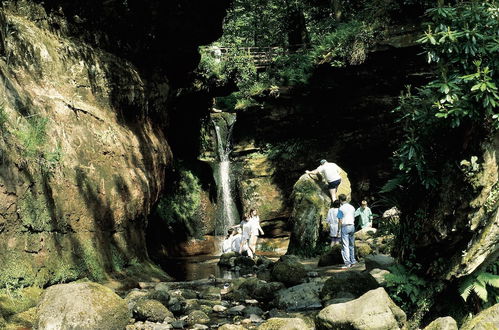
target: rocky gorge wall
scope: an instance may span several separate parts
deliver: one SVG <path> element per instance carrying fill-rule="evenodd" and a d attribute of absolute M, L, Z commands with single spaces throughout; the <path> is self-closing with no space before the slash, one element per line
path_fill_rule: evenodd
<path fill-rule="evenodd" d="M 110 272 L 122 271 L 126 266 L 148 261 L 145 240 L 146 217 L 164 187 L 166 170 L 172 159 L 172 153 L 164 132 L 167 122 L 166 110 L 172 84 L 164 73 L 166 65 L 157 67 L 151 75 L 151 62 L 143 71 L 144 63 L 136 61 L 130 52 L 112 54 L 112 40 L 102 47 L 88 38 L 92 30 L 84 35 L 74 35 L 74 23 L 64 18 L 65 1 L 55 12 L 48 9 L 54 2 L 49 1 L 46 8 L 29 1 L 3 2 L 0 14 L 2 55 L 0 59 L 1 87 L 0 130 L 0 261 L 3 266 L 0 272 L 0 288 L 6 285 L 23 286 L 33 284 L 44 285 L 86 276 L 101 280 Z M 186 31 L 187 42 L 171 47 L 170 51 L 195 50 L 201 37 L 194 38 Z M 221 27 L 222 10 L 214 15 L 212 23 Z M 91 24 L 92 16 L 76 18 Z M 196 66 L 196 56 L 187 66 Z"/>

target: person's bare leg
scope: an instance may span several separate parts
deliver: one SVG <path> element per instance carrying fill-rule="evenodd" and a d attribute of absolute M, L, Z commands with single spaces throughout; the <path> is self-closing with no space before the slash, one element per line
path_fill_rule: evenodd
<path fill-rule="evenodd" d="M 329 189 L 329 190 L 331 197 L 332 201 L 334 202 L 336 199 L 336 189 Z"/>

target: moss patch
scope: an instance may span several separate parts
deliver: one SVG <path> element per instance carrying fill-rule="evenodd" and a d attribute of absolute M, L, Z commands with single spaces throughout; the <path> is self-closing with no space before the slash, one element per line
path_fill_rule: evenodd
<path fill-rule="evenodd" d="M 0 290 L 0 313 L 3 317 L 7 318 L 15 314 L 21 313 L 26 311 L 31 308 L 36 306 L 40 300 L 43 292 L 43 289 L 36 287 L 29 287 L 16 290 L 10 290 L 4 289 Z"/>

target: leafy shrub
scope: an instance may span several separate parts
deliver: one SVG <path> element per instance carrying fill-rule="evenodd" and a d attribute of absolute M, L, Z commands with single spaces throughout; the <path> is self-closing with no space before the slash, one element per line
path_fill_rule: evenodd
<path fill-rule="evenodd" d="M 425 280 L 409 270 L 409 269 L 401 265 L 397 265 L 390 267 L 390 274 L 385 275 L 386 285 L 387 291 L 392 299 L 408 314 L 410 315 L 414 314 L 417 310 L 426 305 L 428 305 L 428 289 L 427 291 L 428 284 Z"/>
<path fill-rule="evenodd" d="M 486 269 L 465 277 L 461 282 L 459 288 L 459 293 L 465 302 L 469 302 L 471 297 L 475 297 L 478 298 L 479 309 L 484 309 L 493 305 L 499 303 L 499 260 Z"/>
<path fill-rule="evenodd" d="M 197 236 L 199 230 L 198 221 L 198 214 L 201 203 L 200 195 L 202 189 L 199 179 L 189 170 L 181 166 L 179 167 L 177 180 L 173 183 L 173 187 L 171 191 L 163 196 L 158 203 L 156 211 L 159 217 L 169 225 L 176 227 L 180 226 L 185 228 L 191 236 Z"/>

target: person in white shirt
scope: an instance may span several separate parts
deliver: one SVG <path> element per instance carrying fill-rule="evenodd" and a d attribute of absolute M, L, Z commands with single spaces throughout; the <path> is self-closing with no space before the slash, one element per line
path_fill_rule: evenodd
<path fill-rule="evenodd" d="M 253 253 L 254 254 L 256 254 L 256 247 L 257 241 L 259 234 L 264 235 L 264 231 L 262 229 L 260 225 L 260 220 L 256 210 L 251 208 L 250 212 L 248 222 L 250 225 L 250 230 L 249 247 Z"/>
<path fill-rule="evenodd" d="M 235 236 L 236 230 L 233 228 L 229 228 L 227 237 L 226 238 L 223 242 L 222 245 L 222 253 L 226 253 L 231 251 L 232 249 L 232 244 Z"/>
<path fill-rule="evenodd" d="M 341 229 L 342 252 L 341 252 L 344 263 L 344 266 L 341 268 L 348 268 L 357 263 L 355 259 L 355 253 L 354 246 L 355 236 L 354 238 L 355 230 L 354 222 L 355 220 L 355 209 L 352 205 L 347 202 L 347 198 L 345 194 L 340 194 L 338 198 L 341 204 L 338 213 L 339 225 Z"/>
<path fill-rule="evenodd" d="M 333 246 L 339 244 L 341 239 L 341 231 L 339 225 L 339 220 L 337 216 L 339 210 L 340 204 L 339 200 L 335 200 L 337 201 L 332 202 L 331 207 L 328 212 L 326 219 L 326 221 L 329 225 L 330 229 L 331 246 Z"/>
<path fill-rule="evenodd" d="M 307 174 L 318 174 L 320 173 L 323 178 L 328 182 L 328 189 L 330 193 L 332 201 L 336 201 L 336 195 L 337 189 L 341 182 L 341 178 L 340 173 L 341 169 L 334 163 L 329 163 L 324 159 L 320 161 L 321 165 L 316 169 L 312 171 L 306 171 Z"/>
<path fill-rule="evenodd" d="M 249 220 L 249 216 L 241 222 L 242 233 L 242 237 L 240 245 L 239 253 L 241 253 L 244 251 L 246 251 L 249 257 L 253 258 L 253 251 L 250 247 L 249 242 L 251 235 L 251 224 Z"/>

